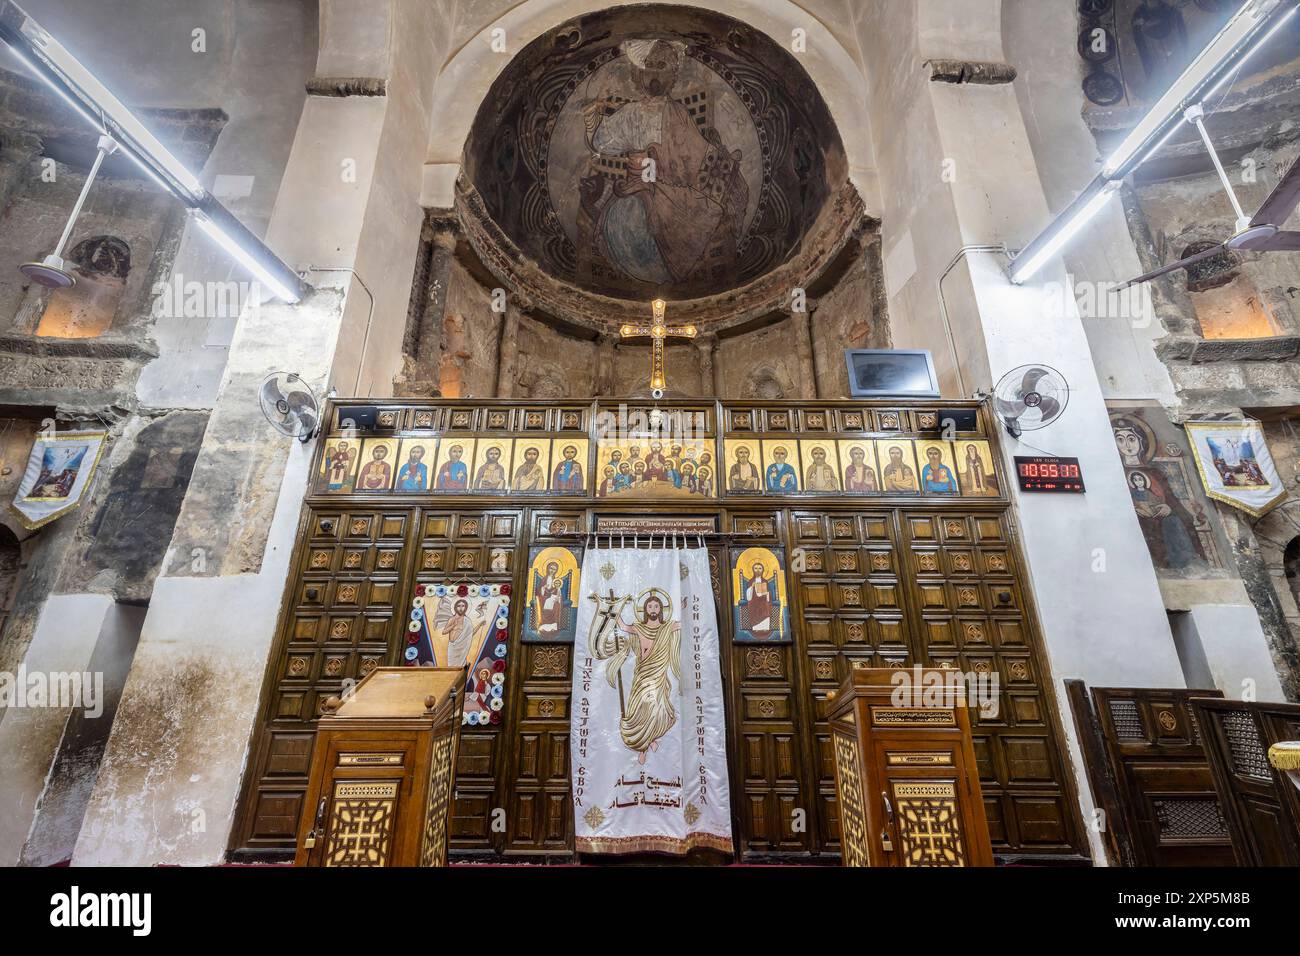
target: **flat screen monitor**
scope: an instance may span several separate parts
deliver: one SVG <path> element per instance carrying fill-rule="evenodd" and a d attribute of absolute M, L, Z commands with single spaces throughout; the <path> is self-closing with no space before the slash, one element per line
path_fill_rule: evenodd
<path fill-rule="evenodd" d="M 925 349 L 845 349 L 852 397 L 865 398 L 937 398 L 940 394 L 939 385 L 930 351 Z"/>

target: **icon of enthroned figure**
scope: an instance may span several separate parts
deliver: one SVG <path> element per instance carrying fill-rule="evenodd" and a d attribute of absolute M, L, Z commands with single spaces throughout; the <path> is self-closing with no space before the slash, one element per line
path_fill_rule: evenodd
<path fill-rule="evenodd" d="M 714 127 L 698 124 L 683 102 L 685 91 L 678 88 L 686 56 L 686 44 L 660 39 L 633 39 L 620 47 L 630 66 L 630 89 L 609 89 L 583 104 L 583 117 L 592 158 L 579 183 L 582 225 L 589 229 L 596 249 L 612 267 L 632 278 L 660 287 L 685 282 L 704 269 L 730 269 L 734 264 L 750 192 L 740 169 L 742 150 L 729 150 Z"/>

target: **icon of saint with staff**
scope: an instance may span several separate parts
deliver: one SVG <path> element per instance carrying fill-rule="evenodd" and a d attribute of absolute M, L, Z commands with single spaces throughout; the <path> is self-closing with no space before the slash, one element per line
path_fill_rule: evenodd
<path fill-rule="evenodd" d="M 681 624 L 673 620 L 670 596 L 660 588 L 649 588 L 634 599 L 631 595 L 619 597 L 611 590 L 608 596 L 590 595 L 598 604 L 591 631 L 590 648 L 593 658 L 607 661 L 605 673 L 609 685 L 619 689 L 621 738 L 627 747 L 638 754 L 638 763 L 645 764 L 649 751 L 658 751 L 658 741 L 675 725 L 676 713 L 671 701 L 672 677 L 681 682 Z M 622 669 L 629 657 L 634 660 L 631 689 L 625 693 Z M 632 608 L 631 621 L 624 618 L 630 604 Z"/>

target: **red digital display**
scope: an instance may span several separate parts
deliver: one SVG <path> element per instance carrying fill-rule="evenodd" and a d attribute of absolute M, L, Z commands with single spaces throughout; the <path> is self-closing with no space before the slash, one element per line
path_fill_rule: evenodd
<path fill-rule="evenodd" d="M 1072 458 L 1049 456 L 1015 456 L 1016 469 L 1020 490 L 1027 492 L 1050 492 L 1083 493 L 1085 489 L 1078 458 Z"/>

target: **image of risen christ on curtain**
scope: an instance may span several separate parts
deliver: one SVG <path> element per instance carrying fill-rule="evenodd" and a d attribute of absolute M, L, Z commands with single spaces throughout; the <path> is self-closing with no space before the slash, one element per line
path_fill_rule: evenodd
<path fill-rule="evenodd" d="M 600 206 L 601 174 L 595 171 L 583 181 L 584 207 L 595 224 L 595 243 L 608 262 L 628 276 L 660 287 L 685 281 L 704 265 L 709 248 L 718 248 L 720 255 L 708 257 L 708 266 L 726 266 L 734 257 L 750 192 L 738 169 L 742 152 L 728 150 L 714 130 L 702 131 L 683 104 L 672 97 L 686 51 L 683 44 L 661 40 L 630 40 L 622 46 L 632 68 L 633 99 L 605 97 L 583 104 L 589 145 L 594 155 L 626 160 L 625 176 L 612 182 L 612 195 Z"/>
<path fill-rule="evenodd" d="M 673 727 L 677 714 L 670 699 L 673 693 L 671 678 L 681 681 L 681 624 L 671 620 L 672 613 L 660 591 L 652 591 L 644 600 L 634 622 L 625 622 L 620 616 L 616 627 L 602 633 L 593 633 L 591 651 L 594 658 L 607 661 L 606 678 L 611 687 L 618 687 L 622 696 L 622 669 L 629 656 L 635 658 L 631 686 L 622 702 L 620 729 L 622 740 L 629 749 L 636 752 L 640 763 L 645 764 L 647 752 L 658 749 L 658 741 Z"/>

